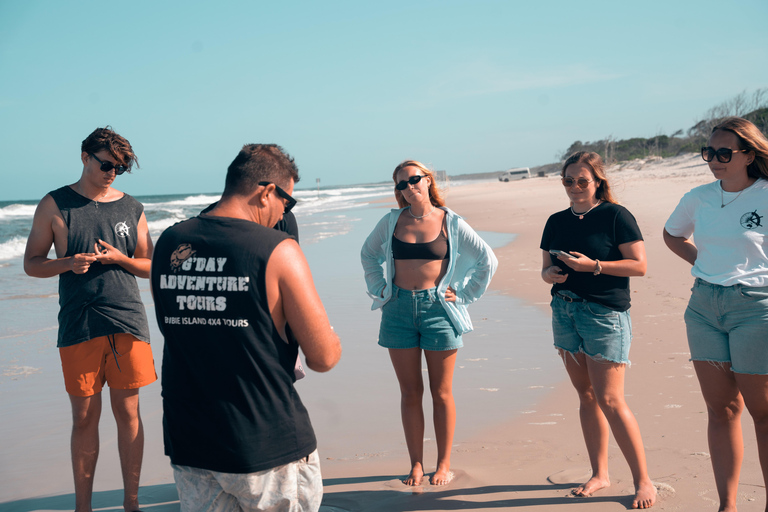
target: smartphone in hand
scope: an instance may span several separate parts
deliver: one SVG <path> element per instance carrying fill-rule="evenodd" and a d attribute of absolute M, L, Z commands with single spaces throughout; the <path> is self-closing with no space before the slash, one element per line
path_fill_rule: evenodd
<path fill-rule="evenodd" d="M 560 256 L 561 255 L 567 258 L 572 259 L 577 259 L 577 257 L 570 254 L 566 252 L 560 250 L 556 250 L 554 249 L 549 251 L 552 255 L 556 256 Z"/>

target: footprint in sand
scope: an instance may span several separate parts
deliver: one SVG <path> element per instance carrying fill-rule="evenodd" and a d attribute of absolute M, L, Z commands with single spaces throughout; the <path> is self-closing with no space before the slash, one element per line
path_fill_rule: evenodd
<path fill-rule="evenodd" d="M 550 483 L 557 484 L 574 484 L 579 485 L 587 481 L 592 476 L 592 472 L 590 468 L 574 468 L 560 471 L 549 476 L 547 479 Z"/>
<path fill-rule="evenodd" d="M 672 497 L 676 493 L 675 489 L 671 486 L 665 483 L 657 482 L 653 482 L 653 484 L 657 490 L 657 499 L 666 499 Z"/>

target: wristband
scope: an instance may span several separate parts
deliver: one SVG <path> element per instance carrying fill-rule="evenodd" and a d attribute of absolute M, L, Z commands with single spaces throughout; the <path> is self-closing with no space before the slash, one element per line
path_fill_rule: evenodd
<path fill-rule="evenodd" d="M 596 276 L 600 274 L 602 270 L 599 260 L 596 259 L 595 261 L 596 263 L 595 268 L 593 274 L 594 275 Z"/>

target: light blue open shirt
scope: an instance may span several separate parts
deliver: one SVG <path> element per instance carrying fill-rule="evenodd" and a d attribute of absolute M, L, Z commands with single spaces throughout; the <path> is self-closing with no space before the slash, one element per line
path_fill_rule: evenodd
<path fill-rule="evenodd" d="M 491 279 L 497 268 L 498 262 L 492 250 L 472 228 L 458 215 L 446 207 L 441 207 L 446 213 L 446 222 L 450 254 L 448 268 L 437 287 L 438 291 L 437 295 L 458 333 L 462 334 L 472 331 L 473 327 L 466 307 L 480 298 L 489 286 Z M 361 251 L 361 259 L 369 296 L 373 299 L 372 310 L 383 307 L 391 297 L 392 286 L 395 270 L 391 246 L 394 229 L 404 208 L 392 210 L 382 218 L 366 240 Z M 456 293 L 456 302 L 445 301 L 445 291 L 450 286 Z M 386 261 L 386 279 L 382 265 Z"/>

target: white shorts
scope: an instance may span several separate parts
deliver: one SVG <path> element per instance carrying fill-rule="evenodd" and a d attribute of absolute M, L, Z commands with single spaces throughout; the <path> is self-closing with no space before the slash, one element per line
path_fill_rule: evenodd
<path fill-rule="evenodd" d="M 172 465 L 175 480 L 180 500 L 180 509 L 186 512 L 231 512 L 235 511 L 274 512 L 317 512 L 321 505 L 323 490 L 318 451 L 316 450 L 307 457 L 295 462 L 260 472 L 239 474 L 235 473 L 225 473 L 184 466 Z"/>

